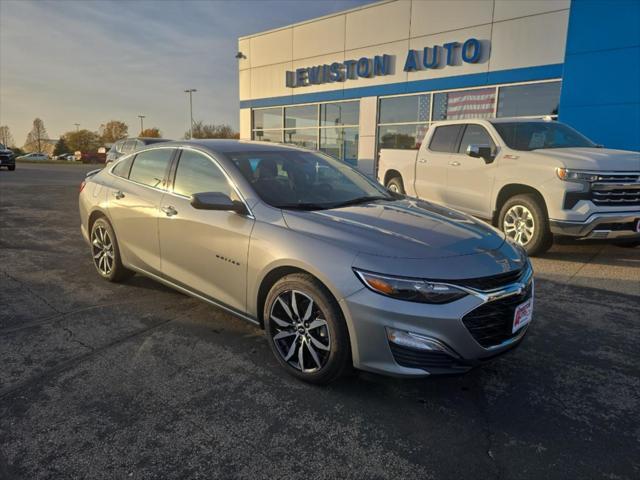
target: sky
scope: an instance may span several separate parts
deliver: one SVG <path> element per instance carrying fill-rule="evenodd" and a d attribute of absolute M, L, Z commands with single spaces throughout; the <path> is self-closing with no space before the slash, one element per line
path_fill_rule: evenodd
<path fill-rule="evenodd" d="M 239 109 L 237 61 L 235 57 L 238 37 L 278 27 L 370 3 L 372 0 L 278 0 L 156 1 L 54 0 L 50 1 L 0 0 L 0 124 L 9 126 L 17 147 L 23 145 L 34 118 L 41 117 L 51 139 L 76 128 L 73 124 L 94 131 L 110 120 L 121 120 L 127 124 L 131 135 L 137 134 L 140 126 L 138 115 L 145 115 L 144 128 L 158 127 L 166 138 L 182 138 L 189 125 L 188 98 L 185 89 L 194 87 L 194 119 L 216 124 L 227 123 L 237 130 Z"/>

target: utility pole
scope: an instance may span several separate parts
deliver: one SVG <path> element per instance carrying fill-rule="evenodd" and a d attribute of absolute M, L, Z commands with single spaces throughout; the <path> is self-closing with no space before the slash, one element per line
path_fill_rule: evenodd
<path fill-rule="evenodd" d="M 190 118 L 190 139 L 193 139 L 193 122 L 194 124 L 193 117 L 193 116 L 192 94 L 198 90 L 191 88 L 193 89 L 188 89 L 184 90 L 184 92 L 189 94 L 189 98 Z"/>
<path fill-rule="evenodd" d="M 76 127 L 76 132 L 80 131 L 79 130 L 79 128 L 80 124 L 78 123 L 74 123 L 74 124 Z"/>
<path fill-rule="evenodd" d="M 144 132 L 143 123 L 143 119 L 147 117 L 144 115 L 138 115 L 138 118 L 140 118 L 140 126 L 141 124 L 140 131 L 140 135 L 141 137 L 143 130 Z"/>

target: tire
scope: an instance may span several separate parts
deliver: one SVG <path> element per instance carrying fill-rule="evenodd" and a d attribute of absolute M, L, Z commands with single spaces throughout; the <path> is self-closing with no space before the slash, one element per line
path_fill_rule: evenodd
<path fill-rule="evenodd" d="M 528 255 L 533 256 L 546 252 L 553 245 L 553 236 L 550 230 L 548 218 L 543 202 L 539 197 L 533 194 L 524 194 L 511 197 L 505 202 L 500 211 L 498 226 L 505 234 L 525 249 Z"/>
<path fill-rule="evenodd" d="M 385 186 L 387 189 L 393 192 L 404 195 L 405 191 L 402 178 L 399 176 L 394 176 L 388 180 Z"/>
<path fill-rule="evenodd" d="M 92 225 L 90 237 L 93 262 L 99 275 L 103 278 L 111 282 L 121 282 L 133 276 L 134 272 L 125 268 L 122 264 L 116 236 L 114 231 L 111 225 L 105 217 L 100 217 Z"/>
<path fill-rule="evenodd" d="M 15 171 L 16 167 L 15 165 L 10 165 L 9 167 L 8 165 L 8 170 L 11 171 Z"/>
<path fill-rule="evenodd" d="M 292 274 L 284 277 L 275 283 L 268 295 L 265 303 L 263 315 L 267 339 L 278 362 L 290 374 L 303 381 L 324 386 L 352 370 L 352 361 L 348 330 L 338 303 L 322 283 L 308 274 Z M 313 302 L 309 310 L 309 301 Z"/>

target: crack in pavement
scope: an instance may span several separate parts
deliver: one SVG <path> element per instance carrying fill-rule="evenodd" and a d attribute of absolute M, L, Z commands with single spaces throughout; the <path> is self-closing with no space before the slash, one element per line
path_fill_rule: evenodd
<path fill-rule="evenodd" d="M 31 289 L 30 286 L 14 277 L 5 271 L 2 271 L 3 274 L 11 280 L 17 283 L 33 296 L 37 298 L 50 308 L 57 313 L 63 313 L 55 307 L 45 298 Z"/>
<path fill-rule="evenodd" d="M 3 399 L 14 392 L 25 388 L 40 381 L 45 380 L 73 367 L 78 365 L 82 362 L 100 353 L 129 340 L 143 335 L 177 319 L 179 317 L 175 317 L 168 320 L 162 321 L 150 327 L 142 329 L 103 345 L 92 349 L 88 352 L 70 358 L 41 373 L 21 381 L 13 385 L 0 390 L 0 399 Z"/>
<path fill-rule="evenodd" d="M 15 326 L 0 328 L 0 335 L 13 333 L 22 330 L 36 327 L 50 323 L 55 324 L 65 320 L 65 317 L 90 311 L 96 309 L 119 306 L 130 305 L 143 305 L 148 303 L 155 304 L 157 303 L 157 299 L 149 299 L 147 300 L 135 300 L 124 302 L 117 302 L 93 305 L 65 312 L 61 312 L 36 320 Z"/>

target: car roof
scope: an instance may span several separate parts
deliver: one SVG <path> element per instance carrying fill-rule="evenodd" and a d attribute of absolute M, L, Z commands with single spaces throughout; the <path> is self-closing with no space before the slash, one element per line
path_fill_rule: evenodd
<path fill-rule="evenodd" d="M 257 152 L 294 150 L 295 151 L 308 151 L 308 150 L 291 145 L 270 142 L 260 141 L 234 140 L 230 139 L 194 139 L 196 140 L 173 141 L 162 145 L 163 147 L 170 146 L 177 146 L 175 147 L 186 146 L 199 147 L 215 153 Z"/>

